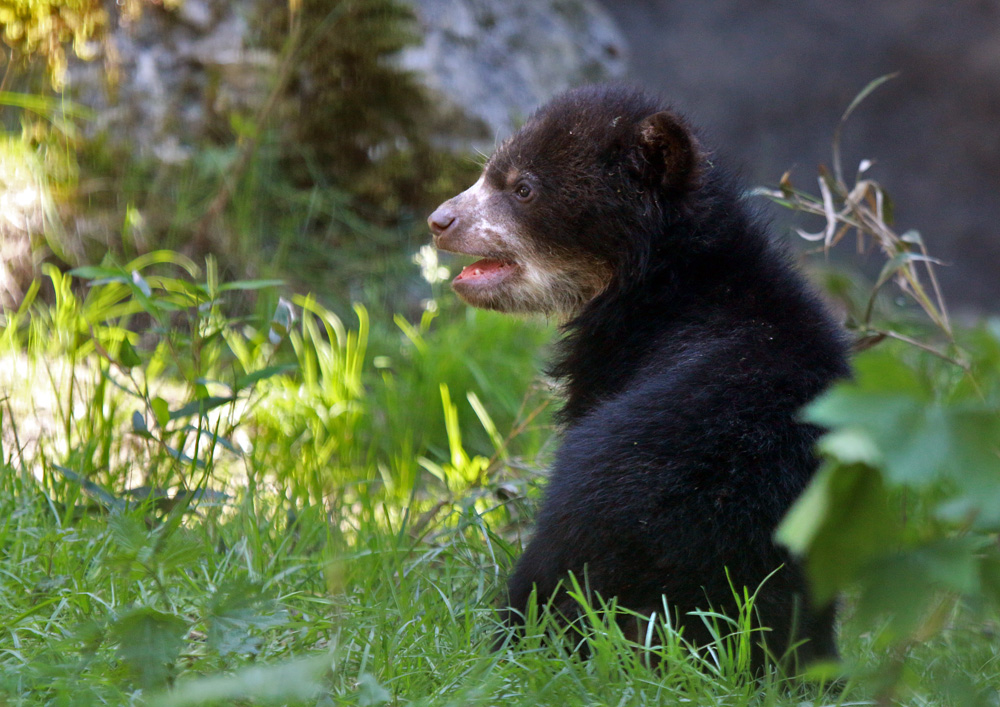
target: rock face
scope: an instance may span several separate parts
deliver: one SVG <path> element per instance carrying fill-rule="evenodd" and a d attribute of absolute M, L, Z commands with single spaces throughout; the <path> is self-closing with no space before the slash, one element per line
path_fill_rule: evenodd
<path fill-rule="evenodd" d="M 155 5 L 146 6 L 140 21 L 117 29 L 113 36 L 119 79 L 111 95 L 106 87 L 104 62 L 74 62 L 68 75 L 68 88 L 77 101 L 95 109 L 98 118 L 86 128 L 135 154 L 171 164 L 189 159 L 194 148 L 220 131 L 220 123 L 235 109 L 252 109 L 264 102 L 274 59 L 270 53 L 249 48 L 250 22 L 255 7 L 252 1 L 184 0 L 174 12 Z"/>
<path fill-rule="evenodd" d="M 488 150 L 496 139 L 510 134 L 529 113 L 556 94 L 572 86 L 624 77 L 627 66 L 627 45 L 613 20 L 595 1 L 584 0 L 416 0 L 415 8 L 424 38 L 422 45 L 405 50 L 401 58 L 402 66 L 420 73 L 444 110 L 442 124 L 449 138 L 485 143 Z"/>
<path fill-rule="evenodd" d="M 607 13 L 593 0 L 412 0 L 425 39 L 422 45 L 403 52 L 400 65 L 417 72 L 437 97 L 443 131 L 467 148 L 469 140 L 481 142 L 509 133 L 528 112 L 558 92 L 577 84 L 624 76 L 627 54 L 624 40 Z M 251 112 L 265 101 L 275 61 L 273 54 L 254 48 L 253 20 L 262 0 L 184 0 L 175 11 L 149 5 L 136 25 L 123 27 L 113 33 L 121 74 L 115 95 L 107 95 L 103 62 L 74 63 L 67 82 L 77 101 L 96 109 L 98 118 L 89 128 L 141 155 L 167 162 L 184 162 L 204 139 L 226 132 L 225 120 L 234 109 Z"/>

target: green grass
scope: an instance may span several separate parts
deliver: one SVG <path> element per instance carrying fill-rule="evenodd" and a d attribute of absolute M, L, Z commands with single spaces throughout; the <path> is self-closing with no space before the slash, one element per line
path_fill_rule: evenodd
<path fill-rule="evenodd" d="M 0 460 L 0 618 L 0 688 L 10 704 L 201 703 L 211 698 L 288 703 L 650 703 L 691 695 L 762 705 L 798 689 L 773 676 L 758 685 L 723 652 L 692 657 L 676 635 L 651 633 L 647 647 L 632 646 L 596 612 L 591 660 L 575 657 L 545 615 L 535 618 L 522 645 L 502 653 L 489 650 L 496 628 L 494 605 L 536 500 L 540 463 L 551 440 L 547 392 L 535 382 L 538 349 L 550 328 L 452 307 L 412 325 L 403 320 L 372 335 L 363 309 L 350 327 L 308 297 L 277 306 L 270 317 L 232 316 L 229 307 L 267 283 L 220 283 L 211 261 L 205 273 L 177 254 L 162 253 L 121 266 L 82 269 L 77 276 L 94 279 L 88 289 L 51 269 L 52 305 L 26 302 L 19 313 L 7 312 L 1 345 L 5 371 Z"/>
<path fill-rule="evenodd" d="M 371 322 L 362 308 L 346 323 L 308 297 L 279 302 L 273 283 L 221 282 L 211 259 L 204 270 L 177 254 L 160 252 L 126 264 L 80 269 L 75 278 L 50 270 L 51 305 L 32 301 L 5 316 L 0 334 L 0 549 L 0 704 L 605 705 L 812 705 L 883 704 L 994 704 L 1000 673 L 996 615 L 948 603 L 942 629 L 901 652 L 872 621 L 860 620 L 847 602 L 840 689 L 830 689 L 830 671 L 790 677 L 776 667 L 755 680 L 745 669 L 751 633 L 715 616 L 717 644 L 694 652 L 675 631 L 655 625 L 639 645 L 628 642 L 612 619 L 582 598 L 590 658 L 572 651 L 575 640 L 543 613 L 530 617 L 523 641 L 495 653 L 496 601 L 530 524 L 552 439 L 547 389 L 536 377 L 539 351 L 552 328 L 455 307 L 447 298 L 420 322 Z M 886 692 L 896 672 L 921 676 Z M 260 305 L 256 315 L 240 310 L 255 294 Z"/>
<path fill-rule="evenodd" d="M 717 666 L 712 656 L 694 660 L 674 635 L 666 648 L 642 652 L 613 631 L 597 634 L 590 661 L 570 655 L 563 644 L 544 641 L 540 626 L 517 649 L 495 654 L 487 649 L 495 622 L 491 606 L 514 547 L 495 536 L 474 502 L 451 505 L 433 523 L 416 533 L 411 521 L 393 522 L 393 509 L 364 504 L 336 527 L 329 522 L 329 511 L 319 506 L 300 508 L 294 520 L 271 499 L 236 498 L 230 508 L 148 528 L 148 508 L 67 520 L 65 511 L 46 499 L 70 488 L 43 490 L 8 466 L 3 471 L 3 591 L 0 600 L 5 622 L 1 685 L 11 704 L 121 704 L 172 683 L 165 704 L 199 704 L 211 685 L 228 699 L 245 694 L 291 704 L 666 704 L 691 700 L 696 704 L 794 704 L 813 691 L 771 676 L 758 684 L 730 665 Z M 664 654 L 667 668 L 649 667 Z"/>

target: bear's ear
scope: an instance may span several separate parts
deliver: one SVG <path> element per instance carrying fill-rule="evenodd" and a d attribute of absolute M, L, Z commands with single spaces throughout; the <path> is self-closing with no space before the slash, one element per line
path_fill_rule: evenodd
<path fill-rule="evenodd" d="M 670 191 L 686 191 L 696 187 L 699 178 L 701 155 L 697 142 L 691 132 L 679 117 L 667 110 L 646 117 L 638 125 L 638 134 L 641 157 L 644 163 L 642 172 L 653 182 Z"/>

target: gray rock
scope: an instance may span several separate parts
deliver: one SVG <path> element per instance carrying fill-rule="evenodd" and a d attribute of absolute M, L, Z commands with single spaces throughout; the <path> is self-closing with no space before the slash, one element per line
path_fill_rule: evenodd
<path fill-rule="evenodd" d="M 442 115 L 441 126 L 453 143 L 489 148 L 496 139 L 511 133 L 532 110 L 560 91 L 579 84 L 623 77 L 627 67 L 627 44 L 612 18 L 593 0 L 418 0 L 414 4 L 424 37 L 423 45 L 403 50 L 401 66 L 418 72 L 437 99 Z"/>
<path fill-rule="evenodd" d="M 185 0 L 176 12 L 147 6 L 139 22 L 118 28 L 112 36 L 119 78 L 115 86 L 107 86 L 105 61 L 73 62 L 68 75 L 67 88 L 76 100 L 94 109 L 97 117 L 85 127 L 91 135 L 102 134 L 112 144 L 140 157 L 153 157 L 169 164 L 188 160 L 195 149 L 216 133 L 234 109 L 253 112 L 265 98 L 274 60 L 270 53 L 248 47 L 249 25 L 254 6 L 253 1 L 231 2 L 224 0 Z"/>
<path fill-rule="evenodd" d="M 611 17 L 592 0 L 412 0 L 425 36 L 423 44 L 404 51 L 399 59 L 402 67 L 416 71 L 438 98 L 444 142 L 470 148 L 469 140 L 492 144 L 494 137 L 507 134 L 537 105 L 572 85 L 622 76 L 626 68 L 626 44 Z M 88 128 L 141 157 L 153 157 L 167 163 L 183 162 L 218 129 L 232 111 L 254 112 L 265 101 L 276 58 L 272 53 L 253 48 L 250 21 L 264 0 L 185 0 L 175 12 L 148 6 L 139 21 L 112 33 L 121 78 L 112 94 L 107 91 L 104 62 L 74 62 L 68 76 L 68 89 L 80 102 L 95 109 L 98 117 Z"/>

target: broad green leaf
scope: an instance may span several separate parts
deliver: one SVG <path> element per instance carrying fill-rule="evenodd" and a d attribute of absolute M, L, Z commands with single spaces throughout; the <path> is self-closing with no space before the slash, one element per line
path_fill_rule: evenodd
<path fill-rule="evenodd" d="M 860 570 L 874 558 L 895 549 L 900 535 L 900 524 L 890 504 L 880 474 L 874 469 L 863 464 L 839 465 L 827 463 L 820 471 L 777 529 L 776 539 L 796 554 L 805 556 L 807 570 L 817 601 L 824 605 L 842 589 L 857 580 Z"/>
<path fill-rule="evenodd" d="M 150 553 L 144 551 L 149 545 L 149 532 L 143 524 L 134 513 L 124 512 L 112 513 L 108 521 L 109 529 L 114 540 L 114 547 L 116 559 L 128 563 L 140 556 L 144 558 Z"/>
<path fill-rule="evenodd" d="M 830 483 L 835 466 L 829 465 L 821 469 L 785 516 L 775 532 L 775 539 L 795 555 L 802 556 L 807 554 L 814 540 L 827 521 L 831 499 Z"/>
<path fill-rule="evenodd" d="M 877 445 L 868 433 L 863 429 L 855 427 L 843 427 L 830 432 L 822 437 L 818 444 L 819 451 L 827 456 L 833 457 L 844 464 L 859 463 L 876 468 L 882 463 L 883 459 Z"/>
<path fill-rule="evenodd" d="M 931 601 L 940 591 L 945 590 L 968 596 L 975 596 L 981 591 L 980 570 L 980 555 L 989 541 L 979 536 L 967 536 L 937 540 L 918 547 L 902 550 L 874 559 L 860 574 L 861 591 L 857 605 L 858 618 L 865 624 L 873 624 L 882 617 L 888 617 L 891 637 L 904 637 L 912 634 L 925 618 Z"/>
<path fill-rule="evenodd" d="M 169 406 L 166 400 L 161 397 L 157 396 L 150 401 L 150 406 L 156 418 L 159 427 L 164 428 L 170 420 L 170 415 Z"/>
<path fill-rule="evenodd" d="M 121 343 L 118 356 L 118 363 L 124 368 L 128 369 L 142 364 L 142 360 L 126 336 Z"/>
<path fill-rule="evenodd" d="M 314 700 L 323 692 L 322 678 L 330 669 L 332 657 L 326 654 L 268 665 L 258 665 L 240 670 L 228 675 L 219 675 L 186 680 L 182 682 L 173 690 L 156 695 L 149 702 L 155 707 L 183 707 L 213 703 L 229 704 L 238 701 L 250 701 L 255 704 L 267 703 L 286 704 L 291 701 Z"/>
<path fill-rule="evenodd" d="M 811 422 L 830 428 L 851 430 L 856 439 L 868 438 L 882 458 L 887 480 L 899 485 L 925 486 L 941 478 L 949 466 L 951 447 L 942 411 L 916 398 L 904 395 L 892 395 L 846 387 L 838 387 L 808 407 L 806 415 Z"/>
<path fill-rule="evenodd" d="M 120 616 L 112 623 L 110 633 L 113 642 L 117 643 L 117 655 L 130 669 L 140 686 L 147 689 L 163 686 L 173 671 L 173 666 L 183 645 L 188 622 L 178 616 L 161 612 L 149 607 L 139 607 Z"/>
<path fill-rule="evenodd" d="M 273 600 L 266 596 L 261 586 L 242 579 L 236 579 L 225 583 L 210 599 L 208 614 L 208 644 L 222 656 L 233 654 L 257 654 L 261 638 L 255 634 L 263 629 L 287 623 L 287 614 L 277 608 Z"/>
<path fill-rule="evenodd" d="M 1000 550 L 995 547 L 991 547 L 985 552 L 980 565 L 980 576 L 985 596 L 992 601 L 996 605 L 1000 606 Z"/>

